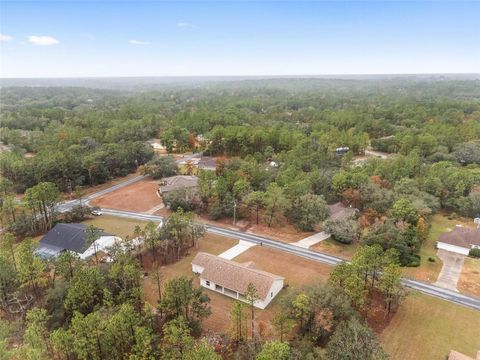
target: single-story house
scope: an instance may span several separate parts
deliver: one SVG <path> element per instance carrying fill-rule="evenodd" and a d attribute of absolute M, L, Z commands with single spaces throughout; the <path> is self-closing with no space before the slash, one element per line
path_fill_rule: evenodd
<path fill-rule="evenodd" d="M 465 227 L 458 224 L 452 231 L 444 233 L 440 235 L 437 241 L 437 248 L 465 255 L 468 255 L 470 250 L 474 248 L 480 248 L 480 228 Z"/>
<path fill-rule="evenodd" d="M 356 208 L 352 207 L 348 207 L 340 202 L 339 202 L 329 205 L 328 205 L 330 211 L 330 215 L 328 219 L 329 220 L 348 220 L 355 216 L 358 211 Z"/>
<path fill-rule="evenodd" d="M 53 257 L 57 256 L 64 251 L 70 251 L 76 253 L 82 260 L 95 254 L 95 247 L 97 252 L 102 251 L 111 246 L 121 239 L 111 234 L 107 233 L 102 230 L 98 239 L 88 247 L 86 245 L 86 232 L 87 226 L 83 224 L 73 223 L 58 223 L 41 239 L 35 252 L 37 254 L 42 257 Z"/>
<path fill-rule="evenodd" d="M 205 156 L 200 155 L 202 154 L 195 154 L 190 156 L 185 160 L 178 160 L 179 169 L 180 173 L 184 174 L 190 171 L 190 173 L 197 174 L 199 170 L 204 170 L 215 171 L 217 166 L 217 158 L 213 157 Z"/>
<path fill-rule="evenodd" d="M 198 169 L 201 170 L 206 170 L 215 171 L 217 166 L 217 158 L 213 157 L 203 156 L 199 159 L 197 166 Z"/>
<path fill-rule="evenodd" d="M 245 293 L 249 284 L 252 283 L 255 287 L 257 291 L 259 299 L 255 301 L 254 306 L 264 310 L 284 286 L 284 278 L 261 270 L 257 269 L 252 262 L 244 264 L 225 259 L 208 253 L 199 252 L 192 261 L 192 272 L 199 274 L 201 286 L 239 300 L 246 302 Z"/>
<path fill-rule="evenodd" d="M 179 176 L 174 176 L 161 179 L 159 190 L 160 195 L 163 195 L 174 190 L 182 188 L 196 188 L 198 185 L 198 177 L 193 175 L 177 175 Z"/>

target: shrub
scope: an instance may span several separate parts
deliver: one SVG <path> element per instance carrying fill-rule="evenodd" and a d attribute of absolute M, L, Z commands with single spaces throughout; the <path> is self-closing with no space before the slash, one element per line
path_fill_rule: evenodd
<path fill-rule="evenodd" d="M 434 263 L 436 261 L 435 258 L 431 257 L 430 258 L 429 256 L 428 261 Z"/>
<path fill-rule="evenodd" d="M 354 241 L 358 240 L 359 234 L 358 229 L 357 222 L 352 220 L 330 220 L 325 222 L 324 226 L 326 232 L 330 233 L 333 239 L 339 242 L 346 244 L 350 244 Z"/>
<path fill-rule="evenodd" d="M 480 258 L 480 248 L 472 248 L 469 252 L 469 256 L 476 258 Z"/>
<path fill-rule="evenodd" d="M 421 261 L 420 256 L 416 255 L 409 255 L 406 263 L 405 266 L 410 267 L 416 267 L 420 266 Z"/>

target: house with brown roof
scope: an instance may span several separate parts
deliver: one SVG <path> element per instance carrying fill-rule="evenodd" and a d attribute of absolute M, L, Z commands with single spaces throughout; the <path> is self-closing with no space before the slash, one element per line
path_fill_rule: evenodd
<path fill-rule="evenodd" d="M 480 351 L 478 351 L 475 359 L 469 356 L 463 354 L 454 350 L 451 350 L 448 357 L 448 360 L 480 360 Z"/>
<path fill-rule="evenodd" d="M 190 188 L 195 189 L 198 185 L 198 178 L 195 176 L 178 175 L 180 176 L 174 176 L 161 179 L 159 190 L 160 195 L 163 195 L 174 190 L 182 188 Z"/>
<path fill-rule="evenodd" d="M 330 213 L 329 220 L 348 220 L 352 218 L 359 211 L 355 208 L 350 206 L 350 207 L 345 206 L 343 203 L 339 202 L 330 205 L 328 205 Z"/>
<path fill-rule="evenodd" d="M 468 255 L 470 250 L 474 248 L 480 248 L 480 229 L 478 228 L 466 227 L 461 225 L 457 225 L 452 231 L 444 233 L 440 235 L 437 241 L 437 248 L 465 255 Z"/>
<path fill-rule="evenodd" d="M 247 302 L 245 295 L 248 286 L 251 282 L 256 288 L 259 298 L 254 304 L 254 306 L 264 310 L 268 305 L 282 289 L 284 284 L 284 278 L 280 276 L 257 269 L 252 262 L 243 264 L 229 260 L 207 253 L 199 252 L 192 261 L 192 271 L 199 275 L 201 286 L 241 301 Z"/>

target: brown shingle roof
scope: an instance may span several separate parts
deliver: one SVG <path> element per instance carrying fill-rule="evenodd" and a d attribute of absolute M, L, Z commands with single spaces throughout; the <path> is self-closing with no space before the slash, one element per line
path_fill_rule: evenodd
<path fill-rule="evenodd" d="M 262 300 L 266 298 L 275 280 L 283 280 L 283 277 L 253 268 L 250 266 L 221 258 L 204 252 L 199 252 L 192 261 L 192 264 L 200 266 L 204 268 L 201 277 L 214 283 L 235 291 L 243 295 L 245 292 L 249 283 L 252 283 L 255 287 L 259 296 Z"/>
<path fill-rule="evenodd" d="M 174 176 L 162 179 L 162 182 L 159 190 L 163 193 L 171 191 L 177 189 L 181 188 L 185 188 L 196 187 L 198 184 L 198 178 L 195 176 L 188 176 L 183 175 L 179 176 Z"/>
<path fill-rule="evenodd" d="M 444 233 L 439 236 L 438 241 L 441 242 L 466 248 L 470 249 L 474 245 L 480 246 L 480 229 L 476 228 L 466 227 L 460 226 L 456 226 L 451 232 Z"/>
<path fill-rule="evenodd" d="M 454 350 L 451 350 L 449 354 L 448 360 L 474 360 L 474 359 L 470 357 L 458 352 Z"/>
<path fill-rule="evenodd" d="M 330 215 L 329 220 L 347 220 L 351 218 L 354 214 L 356 210 L 356 209 L 351 207 L 347 207 L 340 202 L 337 203 L 329 205 L 328 206 L 330 210 Z"/>

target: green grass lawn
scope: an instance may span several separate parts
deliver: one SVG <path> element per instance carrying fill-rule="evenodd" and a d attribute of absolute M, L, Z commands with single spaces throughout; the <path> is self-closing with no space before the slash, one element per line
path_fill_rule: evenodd
<path fill-rule="evenodd" d="M 349 244 L 345 244 L 341 243 L 329 238 L 311 247 L 310 249 L 316 251 L 322 252 L 340 257 L 341 258 L 349 260 L 352 259 L 357 250 L 361 243 L 356 242 Z"/>
<path fill-rule="evenodd" d="M 127 236 L 132 237 L 134 229 L 136 225 L 143 227 L 147 222 L 131 219 L 121 217 L 117 217 L 108 215 L 102 215 L 82 222 L 87 225 L 93 225 L 97 227 L 115 235 L 123 239 Z"/>
<path fill-rule="evenodd" d="M 412 292 L 401 305 L 399 310 L 381 336 L 381 341 L 385 349 L 390 355 L 392 360 L 410 360 L 445 359 L 452 349 L 473 357 L 480 348 L 480 312 L 416 292 Z"/>

